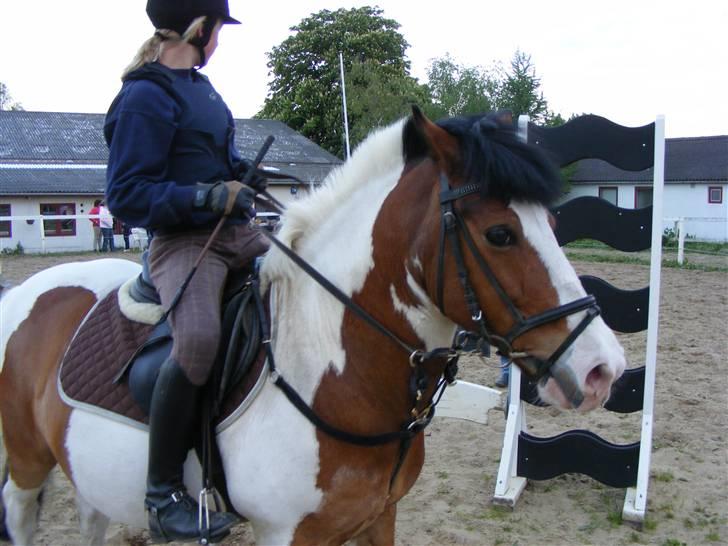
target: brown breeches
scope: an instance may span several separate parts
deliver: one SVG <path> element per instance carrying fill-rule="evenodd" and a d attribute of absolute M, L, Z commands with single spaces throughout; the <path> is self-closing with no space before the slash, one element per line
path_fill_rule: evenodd
<path fill-rule="evenodd" d="M 205 384 L 212 368 L 218 348 L 221 329 L 221 300 L 228 270 L 241 268 L 268 249 L 268 243 L 258 231 L 242 225 L 235 225 L 222 228 L 205 256 L 175 309 L 171 313 L 169 319 L 174 339 L 171 356 L 177 360 L 191 382 L 197 385 Z M 149 262 L 152 279 L 159 293 L 163 307 L 168 308 L 211 234 L 211 230 L 154 235 L 150 249 Z"/>

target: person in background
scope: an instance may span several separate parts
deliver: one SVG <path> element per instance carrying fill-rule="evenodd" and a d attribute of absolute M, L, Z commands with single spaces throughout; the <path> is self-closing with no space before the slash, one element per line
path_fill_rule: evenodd
<path fill-rule="evenodd" d="M 122 231 L 124 243 L 125 247 L 124 252 L 128 252 L 130 249 L 130 243 L 131 227 L 128 223 L 124 222 L 122 224 Z"/>
<path fill-rule="evenodd" d="M 102 248 L 102 235 L 100 226 L 99 211 L 101 200 L 98 199 L 94 201 L 94 207 L 89 211 L 89 215 L 92 216 L 96 215 L 97 217 L 92 217 L 89 219 L 92 224 L 93 232 L 93 248 L 94 252 L 101 252 Z"/>
<path fill-rule="evenodd" d="M 509 384 L 510 372 L 510 367 L 511 365 L 509 359 L 503 356 L 500 356 L 500 360 L 501 364 L 499 377 L 495 380 L 495 385 L 500 388 L 507 388 Z"/>
<path fill-rule="evenodd" d="M 113 228 L 113 218 L 109 209 L 105 206 L 105 202 L 103 200 L 99 206 L 99 217 L 100 227 L 103 239 L 102 252 L 115 252 Z"/>

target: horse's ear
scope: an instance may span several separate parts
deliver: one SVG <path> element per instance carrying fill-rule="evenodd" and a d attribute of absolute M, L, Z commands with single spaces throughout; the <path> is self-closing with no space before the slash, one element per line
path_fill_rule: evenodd
<path fill-rule="evenodd" d="M 405 126 L 403 136 L 405 163 L 429 156 L 443 168 L 447 171 L 451 171 L 450 166 L 455 164 L 458 159 L 458 144 L 456 138 L 428 119 L 418 106 L 412 105 L 412 115 L 408 120 Z"/>
<path fill-rule="evenodd" d="M 497 112 L 496 111 L 495 116 L 496 120 L 500 125 L 505 126 L 513 126 L 513 113 L 509 110 L 501 110 Z"/>

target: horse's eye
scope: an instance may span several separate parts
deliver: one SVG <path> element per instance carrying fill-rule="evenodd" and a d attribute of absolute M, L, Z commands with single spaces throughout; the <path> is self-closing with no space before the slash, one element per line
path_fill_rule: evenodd
<path fill-rule="evenodd" d="M 497 247 L 503 247 L 515 244 L 515 235 L 508 226 L 500 225 L 492 227 L 486 231 L 485 235 L 488 242 Z"/>

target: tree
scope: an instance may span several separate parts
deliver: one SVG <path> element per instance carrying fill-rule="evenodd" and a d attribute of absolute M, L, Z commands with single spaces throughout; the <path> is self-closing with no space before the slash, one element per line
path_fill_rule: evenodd
<path fill-rule="evenodd" d="M 446 56 L 432 61 L 427 69 L 428 81 L 428 87 L 432 96 L 432 117 L 436 119 L 441 117 L 473 114 L 491 111 L 494 105 L 494 96 L 498 88 L 498 82 L 492 72 L 480 67 L 469 67 L 457 64 L 448 53 Z"/>
<path fill-rule="evenodd" d="M 401 74 L 393 76 L 373 61 L 354 62 L 346 78 L 346 84 L 351 147 L 355 147 L 375 128 L 386 126 L 400 118 L 409 115 L 413 104 L 417 104 L 427 109 L 432 102 L 426 86 L 420 85 L 415 78 Z"/>
<path fill-rule="evenodd" d="M 21 104 L 13 100 L 13 99 L 9 92 L 7 85 L 1 82 L 0 83 L 0 111 L 11 110 L 24 110 Z"/>
<path fill-rule="evenodd" d="M 541 81 L 536 75 L 535 68 L 532 64 L 530 55 L 517 50 L 512 58 L 510 70 L 503 75 L 498 91 L 497 108 L 511 111 L 515 120 L 521 115 L 527 114 L 532 122 L 542 124 L 548 120 L 551 115 L 548 110 L 548 105 L 540 89 Z"/>
<path fill-rule="evenodd" d="M 376 79 L 383 81 L 388 79 L 401 80 L 409 75 L 409 61 L 404 57 L 408 44 L 398 30 L 400 26 L 395 20 L 383 18 L 381 8 L 368 6 L 354 9 L 323 10 L 310 16 L 291 28 L 293 34 L 268 54 L 268 66 L 273 77 L 264 106 L 256 116 L 280 120 L 336 155 L 342 157 L 344 148 L 339 52 L 343 54 L 345 70 L 348 74 L 354 63 L 362 63 L 370 67 L 376 65 Z M 355 91 L 347 85 L 347 92 Z"/>

